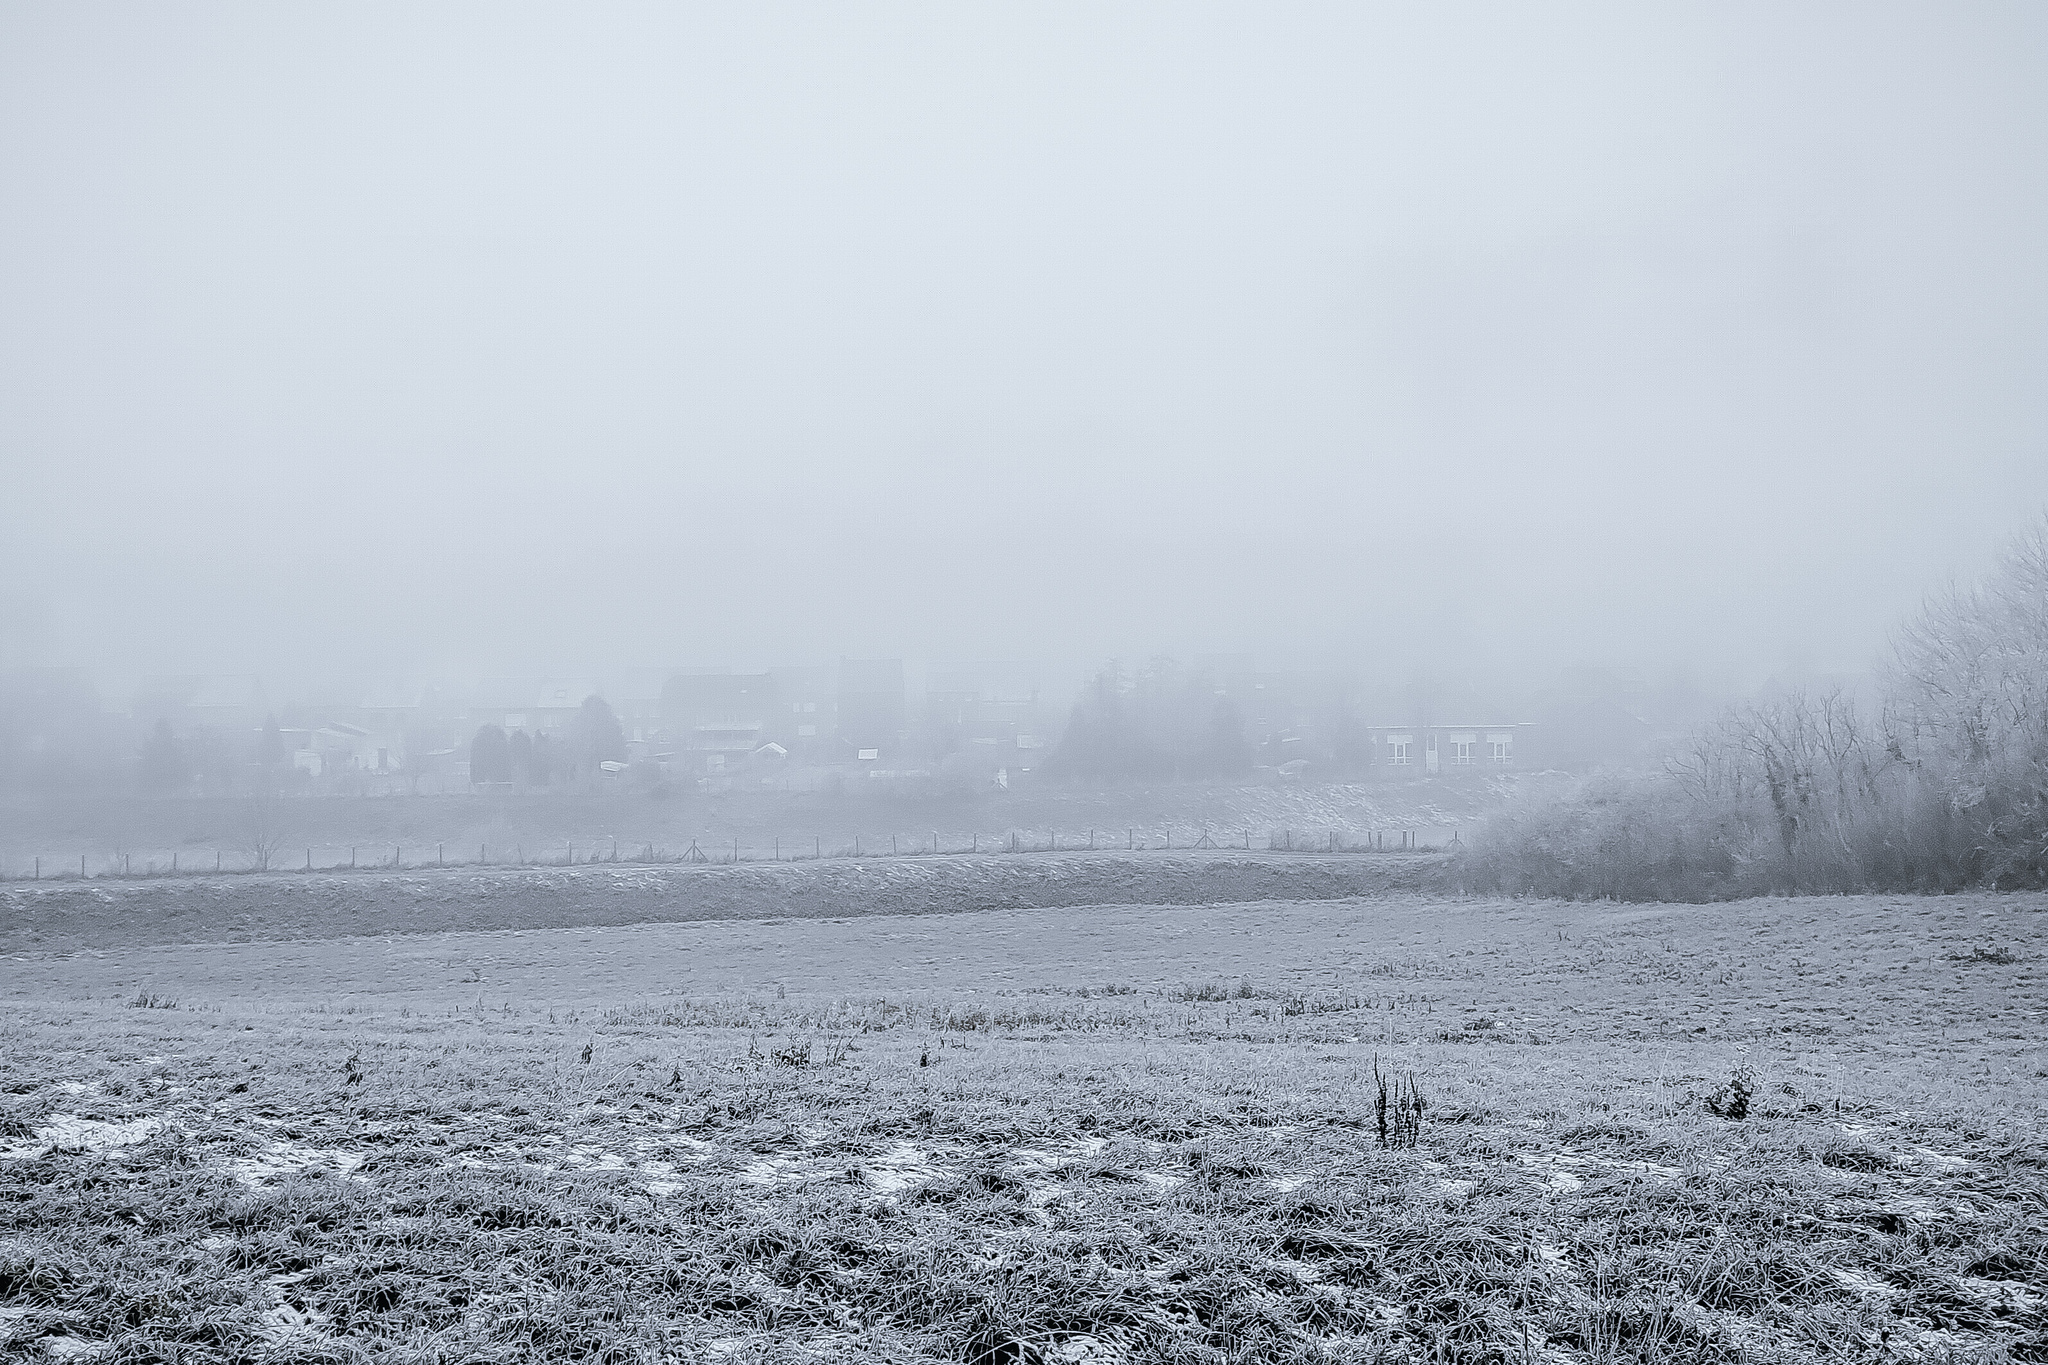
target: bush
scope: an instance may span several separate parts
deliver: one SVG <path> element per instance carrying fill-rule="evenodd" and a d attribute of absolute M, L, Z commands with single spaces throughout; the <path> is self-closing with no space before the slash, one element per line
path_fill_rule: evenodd
<path fill-rule="evenodd" d="M 1819 695 L 1791 692 L 1734 712 L 1701 732 L 1655 776 L 1592 779 L 1568 794 L 1511 807 L 1480 827 L 1463 860 L 1464 883 L 1474 890 L 1579 898 L 1701 901 L 1757 894 L 2048 886 L 2048 517 L 2007 550 L 1984 586 L 1935 599 L 1899 637 L 1874 710 L 1837 691 Z"/>

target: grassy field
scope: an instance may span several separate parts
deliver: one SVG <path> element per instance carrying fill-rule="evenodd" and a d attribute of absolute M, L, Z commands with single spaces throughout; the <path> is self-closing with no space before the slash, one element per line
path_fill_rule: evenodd
<path fill-rule="evenodd" d="M 740 919 L 830 918 L 884 913 L 953 915 L 963 911 L 1110 904 L 1195 905 L 1272 899 L 1327 900 L 1437 891 L 1452 886 L 1453 860 L 1439 853 L 1315 854 L 1121 851 L 820 860 L 777 864 L 465 868 L 205 875 L 158 879 L 74 880 L 0 886 L 0 952 L 63 952 L 172 943 L 211 943 Z"/>
<path fill-rule="evenodd" d="M 1412 898 L 1237 905 L 1094 907 L 160 946 L 0 958 L 0 1346 L 29 1359 L 899 1361 L 1980 1361 L 2048 1359 L 2048 1146 L 2042 1142 L 2048 897 L 1792 899 L 1659 908 Z M 1381 1146 L 1378 1069 L 1425 1098 L 1416 1146 Z"/>

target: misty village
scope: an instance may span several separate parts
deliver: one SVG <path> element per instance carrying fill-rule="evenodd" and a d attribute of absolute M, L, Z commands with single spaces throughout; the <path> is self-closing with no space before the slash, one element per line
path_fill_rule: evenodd
<path fill-rule="evenodd" d="M 2048 1350 L 2048 12 L 2040 3 L 1645 5 L 695 3 L 0 3 L 0 1361 L 68 1365 L 2041 1365 Z"/>

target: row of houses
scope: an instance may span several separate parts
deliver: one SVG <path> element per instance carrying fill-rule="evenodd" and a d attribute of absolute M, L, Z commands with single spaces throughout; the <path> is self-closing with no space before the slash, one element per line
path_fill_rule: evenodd
<path fill-rule="evenodd" d="M 458 767 L 476 731 L 492 725 L 509 735 L 568 740 L 589 698 L 602 698 L 618 723 L 632 762 L 650 763 L 675 776 L 714 778 L 768 765 L 851 766 L 877 772 L 897 771 L 929 758 L 929 736 L 940 731 L 943 747 L 985 754 L 994 768 L 1031 771 L 1043 753 L 1048 722 L 1035 672 L 1022 664 L 961 664 L 929 672 L 922 713 L 913 708 L 903 661 L 843 659 L 836 665 L 775 667 L 757 672 L 718 670 L 645 672 L 609 679 L 586 677 L 486 679 L 460 692 L 389 683 L 325 695 L 276 699 L 251 675 L 150 679 L 137 691 L 133 713 L 146 724 L 161 718 L 187 730 L 258 737 L 273 724 L 291 767 L 316 779 L 346 772 L 388 775 Z M 915 760 L 908 748 L 914 736 L 922 746 Z"/>
<path fill-rule="evenodd" d="M 611 678 L 577 677 L 484 680 L 458 691 L 385 683 L 327 695 L 276 699 L 252 676 L 152 680 L 137 692 L 134 716 L 247 737 L 274 723 L 291 767 L 315 779 L 343 773 L 416 776 L 430 770 L 453 781 L 464 781 L 470 742 L 480 728 L 494 725 L 510 735 L 568 740 L 589 697 L 601 697 L 616 718 L 632 764 L 650 765 L 675 777 L 713 780 L 804 767 L 883 773 L 940 769 L 1006 778 L 1030 775 L 1052 754 L 1069 706 L 1066 696 L 1049 696 L 1034 666 L 1009 661 L 930 665 L 915 690 L 901 660 L 841 659 L 837 664 L 776 667 L 755 671 L 650 671 Z M 1372 771 L 1390 777 L 1623 762 L 1656 736 L 1630 697 L 1599 692 L 1589 684 L 1542 704 L 1536 723 L 1468 713 L 1449 724 L 1427 718 L 1428 706 L 1408 708 L 1424 720 L 1369 725 L 1361 714 L 1369 705 L 1329 678 L 1258 671 L 1245 656 L 1218 656 L 1194 662 L 1200 686 L 1231 704 L 1253 763 L 1286 776 Z"/>

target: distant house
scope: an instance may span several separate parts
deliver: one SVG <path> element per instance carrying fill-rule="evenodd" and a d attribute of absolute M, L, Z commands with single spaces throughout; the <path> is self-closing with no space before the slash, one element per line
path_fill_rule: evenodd
<path fill-rule="evenodd" d="M 1028 663 L 998 661 L 933 664 L 926 671 L 921 719 L 923 732 L 947 774 L 994 782 L 997 774 L 1028 773 L 1040 766 L 1048 747 L 1046 736 L 1053 727 L 1046 710 L 1036 668 Z"/>
<path fill-rule="evenodd" d="M 669 737 L 664 706 L 664 689 L 669 673 L 655 670 L 637 670 L 608 682 L 603 695 L 611 706 L 626 740 L 638 749 L 650 751 L 664 746 Z"/>
<path fill-rule="evenodd" d="M 779 740 L 785 722 L 774 677 L 766 673 L 742 674 L 679 674 L 664 685 L 662 696 L 663 721 L 677 746 L 675 760 L 687 775 L 713 777 L 733 772 L 760 749 Z"/>
<path fill-rule="evenodd" d="M 1028 663 L 994 663 L 934 664 L 925 677 L 925 723 L 959 743 L 993 741 L 1000 745 L 1040 735 L 1045 727 L 1040 710 L 1040 688 L 1035 670 Z"/>
<path fill-rule="evenodd" d="M 780 666 L 771 668 L 767 675 L 774 685 L 784 729 L 777 739 L 799 760 L 817 762 L 833 759 L 838 727 L 837 681 L 830 667 Z"/>
<path fill-rule="evenodd" d="M 1369 726 L 1366 730 L 1373 748 L 1373 764 L 1395 775 L 1404 772 L 1426 775 L 1447 772 L 1498 770 L 1516 766 L 1518 745 L 1532 727 L 1525 723 Z"/>
<path fill-rule="evenodd" d="M 316 778 L 347 772 L 390 773 L 402 766 L 403 756 L 387 741 L 361 727 L 342 722 L 331 722 L 317 727 L 282 729 L 280 734 L 289 751 L 292 768 Z"/>
<path fill-rule="evenodd" d="M 484 685 L 468 708 L 467 722 L 472 730 L 485 725 L 496 725 L 510 733 L 514 732 L 561 737 L 576 717 L 585 699 L 600 692 L 594 684 L 581 680 L 547 680 L 543 681 L 497 680 Z"/>
<path fill-rule="evenodd" d="M 906 690 L 904 669 L 901 659 L 860 660 L 842 659 L 839 667 L 837 709 L 839 748 L 854 752 L 870 748 L 887 753 L 900 749 L 906 734 Z"/>

